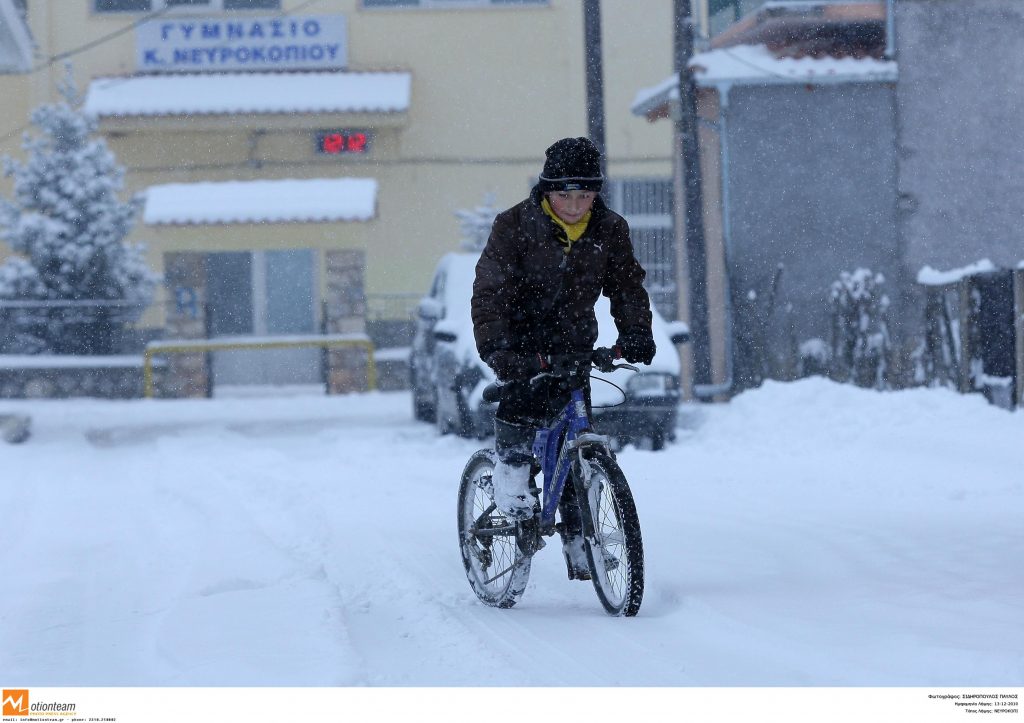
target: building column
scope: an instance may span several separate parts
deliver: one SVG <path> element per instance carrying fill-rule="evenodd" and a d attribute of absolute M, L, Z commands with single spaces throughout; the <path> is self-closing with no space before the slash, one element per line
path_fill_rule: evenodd
<path fill-rule="evenodd" d="M 165 331 L 167 339 L 207 339 L 207 293 L 206 254 L 197 252 L 169 252 L 164 254 L 165 280 L 169 301 L 166 313 Z M 205 398 L 211 395 L 211 372 L 208 353 L 167 354 L 166 365 L 156 377 L 158 396 L 177 398 Z"/>
<path fill-rule="evenodd" d="M 366 334 L 366 299 L 364 282 L 365 268 L 365 252 L 358 250 L 337 250 L 325 252 L 326 280 L 326 293 L 323 325 L 326 334 Z M 353 347 L 330 348 L 326 355 L 326 385 L 328 394 L 338 394 L 366 390 L 368 386 L 368 368 L 369 360 L 365 349 Z"/>

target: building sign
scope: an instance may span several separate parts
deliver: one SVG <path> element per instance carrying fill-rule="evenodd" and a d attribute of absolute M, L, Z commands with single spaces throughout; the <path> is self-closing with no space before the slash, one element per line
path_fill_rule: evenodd
<path fill-rule="evenodd" d="M 316 136 L 316 149 L 318 153 L 328 155 L 355 154 L 365 154 L 369 152 L 372 135 L 369 131 L 361 130 L 331 130 L 327 131 L 317 131 Z"/>
<path fill-rule="evenodd" d="M 144 72 L 200 72 L 223 71 L 316 70 L 341 69 L 347 65 L 347 29 L 345 16 L 341 15 L 240 18 L 157 18 L 140 24 L 136 32 L 137 70 Z"/>

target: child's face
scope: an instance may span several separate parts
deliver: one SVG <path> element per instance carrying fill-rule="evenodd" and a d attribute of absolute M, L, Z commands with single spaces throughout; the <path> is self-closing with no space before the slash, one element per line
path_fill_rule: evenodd
<path fill-rule="evenodd" d="M 585 214 L 590 210 L 597 194 L 593 191 L 574 190 L 572 191 L 557 191 L 548 193 L 548 200 L 553 210 L 558 217 L 567 223 L 571 224 L 580 221 Z"/>

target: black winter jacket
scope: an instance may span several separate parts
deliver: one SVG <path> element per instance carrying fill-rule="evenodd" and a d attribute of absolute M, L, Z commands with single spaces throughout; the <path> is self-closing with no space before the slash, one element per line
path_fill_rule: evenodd
<path fill-rule="evenodd" d="M 626 220 L 605 206 L 600 197 L 595 199 L 587 229 L 566 254 L 558 238 L 565 233 L 541 208 L 541 192 L 535 186 L 529 198 L 497 216 L 485 248 L 477 265 L 472 300 L 472 317 L 477 348 L 483 360 L 496 350 L 549 354 L 584 352 L 592 349 L 599 333 L 593 306 L 602 292 L 610 299 L 611 312 L 620 336 L 634 333 L 651 334 L 651 315 L 648 295 L 642 284 L 646 274 L 634 255 Z"/>

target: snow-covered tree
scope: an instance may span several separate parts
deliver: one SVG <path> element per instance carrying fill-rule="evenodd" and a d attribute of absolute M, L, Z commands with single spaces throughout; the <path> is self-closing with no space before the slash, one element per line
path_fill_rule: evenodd
<path fill-rule="evenodd" d="M 31 113 L 31 123 L 42 132 L 36 138 L 27 133 L 23 145 L 28 157 L 25 164 L 4 156 L 4 175 L 14 177 L 13 199 L 0 199 L 0 236 L 16 254 L 0 266 L 0 299 L 49 303 L 30 308 L 6 309 L 8 345 L 14 337 L 21 339 L 11 351 L 52 351 L 60 353 L 110 353 L 114 332 L 137 317 L 152 298 L 157 278 L 145 264 L 141 246 L 125 243 L 141 204 L 139 197 L 120 201 L 124 172 L 102 139 L 95 137 L 96 120 L 84 114 L 69 72 L 60 89 L 64 101 L 39 107 Z M 34 337 L 36 342 L 26 344 L 25 336 Z"/>
<path fill-rule="evenodd" d="M 462 236 L 461 249 L 468 251 L 481 251 L 486 244 L 495 218 L 499 211 L 494 205 L 495 201 L 494 193 L 487 193 L 484 198 L 483 205 L 470 209 L 461 209 L 454 212 L 459 221 Z"/>
<path fill-rule="evenodd" d="M 888 385 L 886 376 L 891 349 L 891 343 L 886 317 L 889 299 L 882 289 L 885 279 L 882 275 L 861 267 L 852 273 L 842 272 L 839 280 L 832 284 L 831 295 L 833 334 L 831 355 L 832 376 L 843 381 L 851 381 L 860 386 L 882 389 Z"/>

